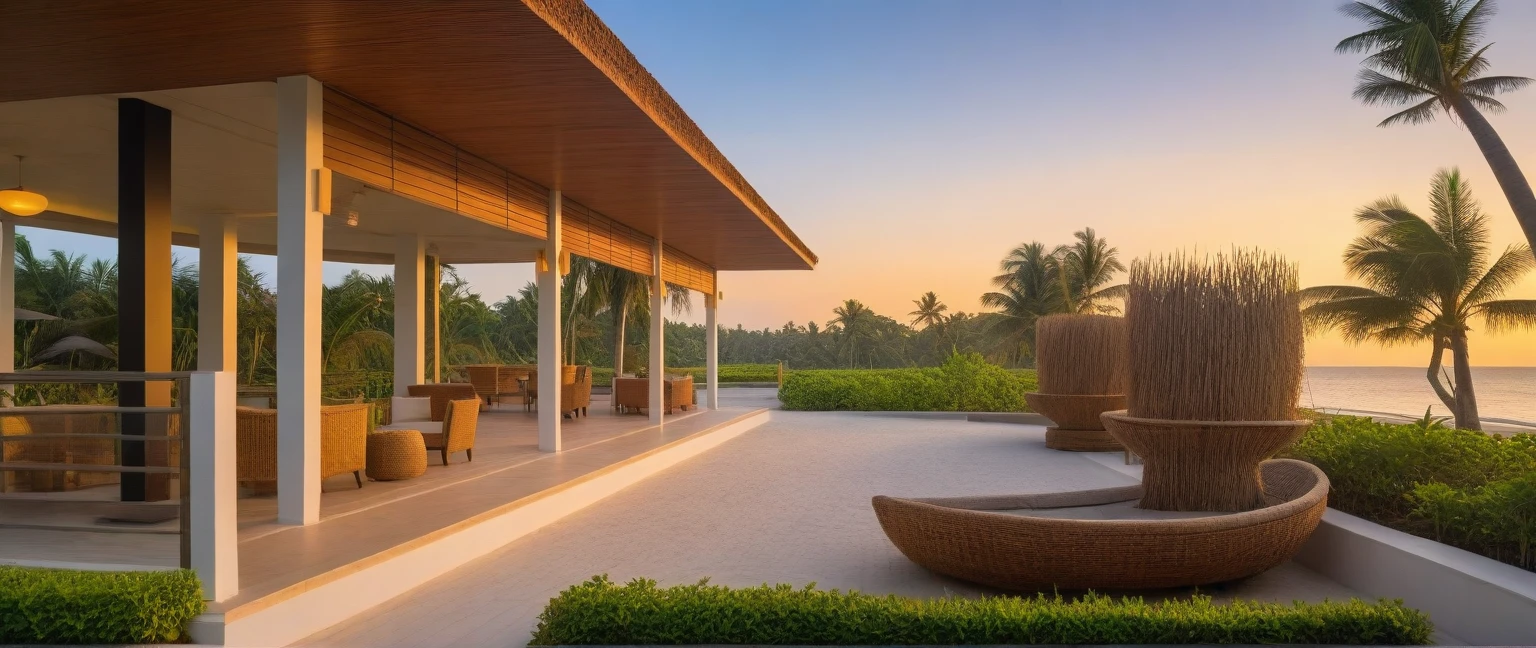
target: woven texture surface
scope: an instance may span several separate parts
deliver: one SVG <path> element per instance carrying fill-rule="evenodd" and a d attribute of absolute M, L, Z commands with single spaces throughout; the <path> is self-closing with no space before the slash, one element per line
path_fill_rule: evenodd
<path fill-rule="evenodd" d="M 320 411 L 321 427 L 321 479 L 337 475 L 362 471 L 366 468 L 366 455 L 370 408 L 367 404 L 322 406 Z"/>
<path fill-rule="evenodd" d="M 436 383 L 430 384 L 412 385 L 408 387 L 408 396 L 423 396 L 430 397 L 432 406 L 431 411 L 432 421 L 442 422 L 445 418 L 449 401 L 461 399 L 478 399 L 479 397 L 473 385 L 469 383 Z"/>
<path fill-rule="evenodd" d="M 1121 451 L 1125 448 L 1105 430 L 1065 430 L 1054 427 L 1047 427 L 1045 437 L 1046 447 L 1056 450 L 1079 452 L 1098 452 Z"/>
<path fill-rule="evenodd" d="M 1026 393 L 1025 398 L 1027 403 L 1032 410 L 1050 419 L 1057 428 L 1064 430 L 1104 430 L 1100 417 L 1103 412 L 1124 409 L 1126 400 L 1125 395 L 1093 395 Z"/>
<path fill-rule="evenodd" d="M 935 572 L 994 587 L 1013 590 L 1149 589 L 1205 585 L 1248 577 L 1275 566 L 1294 555 L 1316 527 L 1327 505 L 1328 478 L 1313 465 L 1293 460 L 1271 460 L 1262 465 L 1268 507 L 1249 512 L 1181 520 L 1086 520 L 1037 517 L 995 511 L 1099 505 L 1134 500 L 1141 493 L 1138 486 L 1050 494 L 913 500 L 876 496 L 872 503 L 885 534 L 909 559 Z"/>
<path fill-rule="evenodd" d="M 367 440 L 367 474 L 372 479 L 386 481 L 409 479 L 417 477 L 425 473 L 427 465 L 426 448 L 420 432 L 415 430 L 388 430 L 369 434 Z"/>
<path fill-rule="evenodd" d="M 1110 434 L 1144 461 L 1142 508 L 1171 511 L 1248 511 L 1264 506 L 1264 486 L 1259 464 L 1296 440 L 1311 425 L 1309 421 L 1263 421 L 1247 422 L 1173 421 L 1133 418 L 1121 411 L 1103 414 L 1103 419 Z"/>
<path fill-rule="evenodd" d="M 447 415 L 442 432 L 435 433 L 427 432 L 419 433 L 427 449 L 439 451 L 444 465 L 448 463 L 449 455 L 462 451 L 469 452 L 468 459 L 472 459 L 472 452 L 475 442 L 480 402 L 478 398 L 453 400 L 448 403 Z"/>

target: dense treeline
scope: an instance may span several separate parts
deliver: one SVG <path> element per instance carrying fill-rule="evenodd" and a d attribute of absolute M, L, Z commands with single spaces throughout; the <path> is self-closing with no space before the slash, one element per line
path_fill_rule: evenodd
<path fill-rule="evenodd" d="M 994 290 L 981 297 L 996 312 L 953 312 L 931 291 L 914 300 L 915 309 L 902 319 L 876 313 L 855 298 L 845 301 L 825 324 L 790 322 L 777 329 L 722 328 L 721 361 L 728 364 L 784 363 L 793 368 L 886 368 L 939 365 L 956 352 L 977 353 L 997 364 L 1028 367 L 1035 319 L 1050 312 L 1113 311 L 1116 287 L 1104 288 L 1122 267 L 1114 250 L 1087 228 L 1072 245 L 1048 249 L 1038 242 L 1022 245 L 1001 262 Z M 117 268 L 115 262 L 57 251 L 39 257 L 24 236 L 17 236 L 17 292 L 17 366 L 24 368 L 115 369 L 117 342 Z M 642 369 L 649 358 L 650 284 L 645 276 L 578 258 L 561 286 L 566 362 L 612 368 L 620 373 Z M 450 268 L 445 268 L 439 299 L 442 363 L 451 375 L 458 366 L 475 363 L 532 363 L 536 357 L 538 290 L 533 283 L 490 305 Z M 322 291 L 322 364 L 325 374 L 388 372 L 392 368 L 393 278 L 354 271 Z M 238 365 L 241 384 L 271 384 L 275 379 L 277 298 L 270 278 L 252 270 L 243 257 L 238 265 Z M 197 349 L 197 270 L 177 259 L 172 272 L 173 369 L 195 368 Z M 668 366 L 701 366 L 705 360 L 703 326 L 674 322 L 666 325 Z M 666 304 L 673 316 L 691 311 L 689 291 L 668 285 Z"/>

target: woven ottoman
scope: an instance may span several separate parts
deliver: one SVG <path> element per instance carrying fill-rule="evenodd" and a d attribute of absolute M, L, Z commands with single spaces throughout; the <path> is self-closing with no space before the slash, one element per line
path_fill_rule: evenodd
<path fill-rule="evenodd" d="M 369 478 L 380 481 L 404 480 L 418 477 L 425 473 L 427 465 L 426 450 L 422 435 L 418 430 L 388 430 L 370 433 L 367 438 L 366 459 L 366 468 Z"/>

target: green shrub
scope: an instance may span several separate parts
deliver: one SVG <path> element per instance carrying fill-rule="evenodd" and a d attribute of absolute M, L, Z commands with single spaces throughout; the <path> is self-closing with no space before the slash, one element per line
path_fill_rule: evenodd
<path fill-rule="evenodd" d="M 778 381 L 778 364 L 740 364 L 726 365 L 722 364 L 719 368 L 719 378 L 721 383 L 737 383 L 758 382 L 773 383 Z M 706 367 L 666 367 L 666 373 L 674 375 L 691 375 L 698 384 L 706 381 Z M 593 367 L 594 386 L 611 386 L 613 375 L 612 367 Z"/>
<path fill-rule="evenodd" d="M 1011 371 L 988 363 L 977 354 L 955 354 L 942 367 L 921 368 L 854 370 L 801 370 L 787 375 L 779 390 L 779 398 L 785 409 L 812 411 L 852 410 L 863 411 L 1027 411 L 1022 394 L 1035 389 L 1034 371 Z"/>
<path fill-rule="evenodd" d="M 1090 594 L 1076 601 L 1057 596 L 914 599 L 780 585 L 735 589 L 704 583 L 659 589 L 654 581 L 641 579 L 619 586 L 602 575 L 563 591 L 544 609 L 529 645 L 712 644 L 830 645 L 1055 644 L 1428 644 L 1433 629 L 1425 615 L 1398 602 L 1296 603 L 1289 605 L 1241 601 L 1218 605 L 1206 596 L 1155 602 Z"/>
<path fill-rule="evenodd" d="M 1331 483 L 1330 502 L 1335 508 L 1393 528 L 1443 542 L 1529 569 L 1536 567 L 1532 549 L 1536 542 L 1536 436 L 1525 434 L 1503 437 L 1473 431 L 1450 429 L 1428 421 L 1407 425 L 1387 424 L 1356 417 L 1335 417 L 1320 419 L 1289 451 L 1290 456 L 1311 462 L 1327 472 Z"/>
<path fill-rule="evenodd" d="M 25 643 L 65 644 L 124 644 L 177 642 L 183 640 L 187 625 L 205 609 L 199 581 L 191 570 L 145 572 L 97 572 L 0 566 L 0 644 Z"/>

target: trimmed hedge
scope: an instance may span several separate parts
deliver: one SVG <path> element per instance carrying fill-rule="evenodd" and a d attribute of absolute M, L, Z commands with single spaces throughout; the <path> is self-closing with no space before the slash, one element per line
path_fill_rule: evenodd
<path fill-rule="evenodd" d="M 98 572 L 0 566 L 0 644 L 114 644 L 169 643 L 183 641 L 187 625 L 205 609 L 199 581 L 194 572 L 187 570 L 143 572 Z"/>
<path fill-rule="evenodd" d="M 977 354 L 955 354 L 941 367 L 921 368 L 854 370 L 800 370 L 786 376 L 779 390 L 779 399 L 785 409 L 812 411 L 850 410 L 857 411 L 930 411 L 1019 412 L 1028 411 L 1022 396 L 1037 387 L 1034 371 L 1011 371 L 988 363 Z"/>
<path fill-rule="evenodd" d="M 1505 437 L 1473 431 L 1451 429 L 1428 421 L 1407 425 L 1378 423 L 1366 418 L 1339 416 L 1320 420 L 1287 452 L 1290 456 L 1313 463 L 1328 473 L 1331 483 L 1330 506 L 1381 524 L 1455 546 L 1528 569 L 1536 568 L 1536 435 L 1521 434 Z"/>
<path fill-rule="evenodd" d="M 719 368 L 719 378 L 722 383 L 736 383 L 755 382 L 774 383 L 778 381 L 777 364 L 722 364 Z M 705 381 L 706 367 L 666 367 L 666 373 L 674 375 L 691 374 L 697 384 Z M 611 386 L 613 375 L 612 367 L 593 367 L 594 386 Z"/>
<path fill-rule="evenodd" d="M 735 589 L 701 583 L 659 589 L 654 580 L 638 579 L 621 586 L 599 576 L 561 592 L 543 611 L 529 645 L 746 644 L 791 645 L 1108 644 L 1327 644 L 1396 645 L 1429 643 L 1433 628 L 1425 615 L 1396 601 L 1306 604 L 1299 601 L 1290 605 L 1242 601 L 1219 605 L 1201 594 L 1189 599 L 1147 602 L 1138 597 L 1117 598 L 1091 593 L 1075 601 L 1060 596 L 914 599 L 782 585 Z"/>

